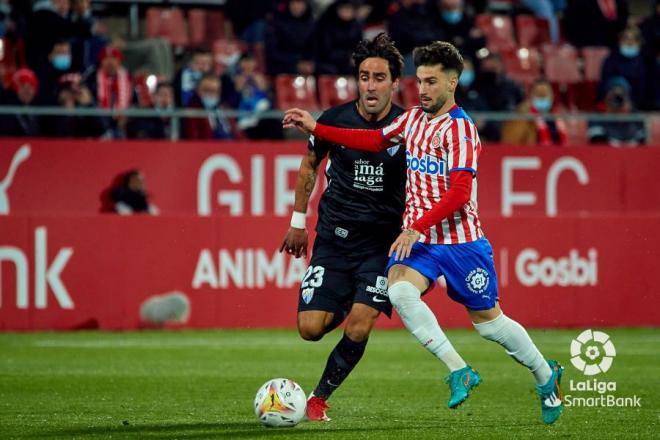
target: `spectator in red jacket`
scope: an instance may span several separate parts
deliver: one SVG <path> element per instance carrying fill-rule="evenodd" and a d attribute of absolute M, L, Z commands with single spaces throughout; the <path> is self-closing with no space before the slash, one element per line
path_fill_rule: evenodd
<path fill-rule="evenodd" d="M 216 75 L 205 75 L 199 82 L 195 94 L 186 108 L 193 109 L 202 109 L 206 111 L 206 117 L 198 118 L 187 118 L 184 122 L 184 134 L 186 139 L 222 139 L 224 140 L 233 138 L 231 125 L 220 107 L 220 95 L 221 93 L 220 80 Z"/>

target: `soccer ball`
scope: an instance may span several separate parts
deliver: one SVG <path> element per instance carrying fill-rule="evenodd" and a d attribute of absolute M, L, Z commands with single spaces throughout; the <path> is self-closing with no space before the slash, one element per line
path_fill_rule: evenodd
<path fill-rule="evenodd" d="M 283 378 L 276 378 L 268 381 L 258 389 L 254 402 L 255 413 L 260 422 L 267 427 L 292 427 L 299 423 L 304 417 L 306 412 L 306 396 L 302 388 L 295 382 L 291 380 Z"/>

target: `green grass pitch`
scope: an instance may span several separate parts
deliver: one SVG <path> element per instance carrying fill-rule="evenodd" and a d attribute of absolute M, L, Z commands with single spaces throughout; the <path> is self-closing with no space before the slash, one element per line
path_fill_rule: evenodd
<path fill-rule="evenodd" d="M 656 329 L 604 329 L 611 337 L 618 352 L 610 371 L 595 377 L 600 381 L 616 381 L 617 391 L 607 393 L 622 397 L 637 395 L 641 400 L 641 408 L 568 407 L 555 426 L 543 426 L 531 375 L 509 358 L 498 345 L 484 341 L 473 330 L 449 330 L 448 335 L 464 358 L 480 371 L 485 381 L 458 410 L 447 410 L 448 389 L 442 380 L 447 371 L 405 331 L 374 331 L 362 361 L 331 399 L 330 423 L 302 423 L 293 428 L 270 429 L 260 426 L 253 413 L 253 398 L 260 384 L 273 377 L 287 377 L 299 382 L 308 394 L 315 387 L 328 354 L 342 333 L 336 330 L 318 343 L 303 342 L 290 330 L 184 331 L 41 333 L 0 333 L 0 439 L 27 438 L 60 439 L 188 439 L 248 439 L 252 438 L 303 439 L 431 439 L 560 438 L 565 439 L 660 438 L 660 331 Z M 546 357 L 558 359 L 566 368 L 563 384 L 564 395 L 597 396 L 595 392 L 570 392 L 568 383 L 586 378 L 569 363 L 569 344 L 582 330 L 531 330 L 530 334 Z"/>

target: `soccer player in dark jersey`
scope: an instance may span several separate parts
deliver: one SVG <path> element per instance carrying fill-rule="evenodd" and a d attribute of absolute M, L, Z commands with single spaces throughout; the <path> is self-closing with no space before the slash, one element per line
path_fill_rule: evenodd
<path fill-rule="evenodd" d="M 398 236 L 401 230 L 404 201 L 406 159 L 405 148 L 396 145 L 379 153 L 368 153 L 347 149 L 342 146 L 315 139 L 310 136 L 307 155 L 302 160 L 295 190 L 295 204 L 290 226 L 280 250 L 298 257 L 306 255 L 308 240 L 305 219 L 308 203 L 321 161 L 329 155 L 326 171 L 328 186 L 320 199 L 313 254 L 300 288 L 297 325 L 301 338 L 316 342 L 347 319 L 344 335 L 331 353 L 318 385 L 308 400 L 307 415 L 309 420 L 327 421 L 327 399 L 345 379 L 363 356 L 370 332 L 381 312 L 391 317 L 392 307 L 386 295 L 387 283 L 384 271 L 388 261 L 388 244 Z M 392 103 L 392 96 L 397 89 L 404 59 L 387 35 L 382 32 L 372 40 L 360 42 L 352 57 L 357 73 L 359 96 L 357 100 L 324 111 L 319 120 L 326 124 L 347 128 L 379 129 L 389 124 L 404 110 Z"/>

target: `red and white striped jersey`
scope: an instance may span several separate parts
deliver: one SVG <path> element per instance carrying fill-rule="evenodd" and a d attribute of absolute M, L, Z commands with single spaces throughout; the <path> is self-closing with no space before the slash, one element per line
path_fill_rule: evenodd
<path fill-rule="evenodd" d="M 475 126 L 467 114 L 459 106 L 455 106 L 448 112 L 431 120 L 420 107 L 414 107 L 398 117 L 389 125 L 380 130 L 382 135 L 393 143 L 405 143 L 407 158 L 406 204 L 403 223 L 404 229 L 409 227 L 431 209 L 433 205 L 439 203 L 447 192 L 450 184 L 449 173 L 459 170 L 470 171 L 476 176 L 477 160 L 481 150 L 481 143 Z M 420 241 L 427 244 L 456 244 L 474 241 L 483 236 L 477 212 L 477 186 L 475 177 L 473 181 L 470 200 L 462 208 L 429 229 L 428 233 L 421 236 Z"/>

